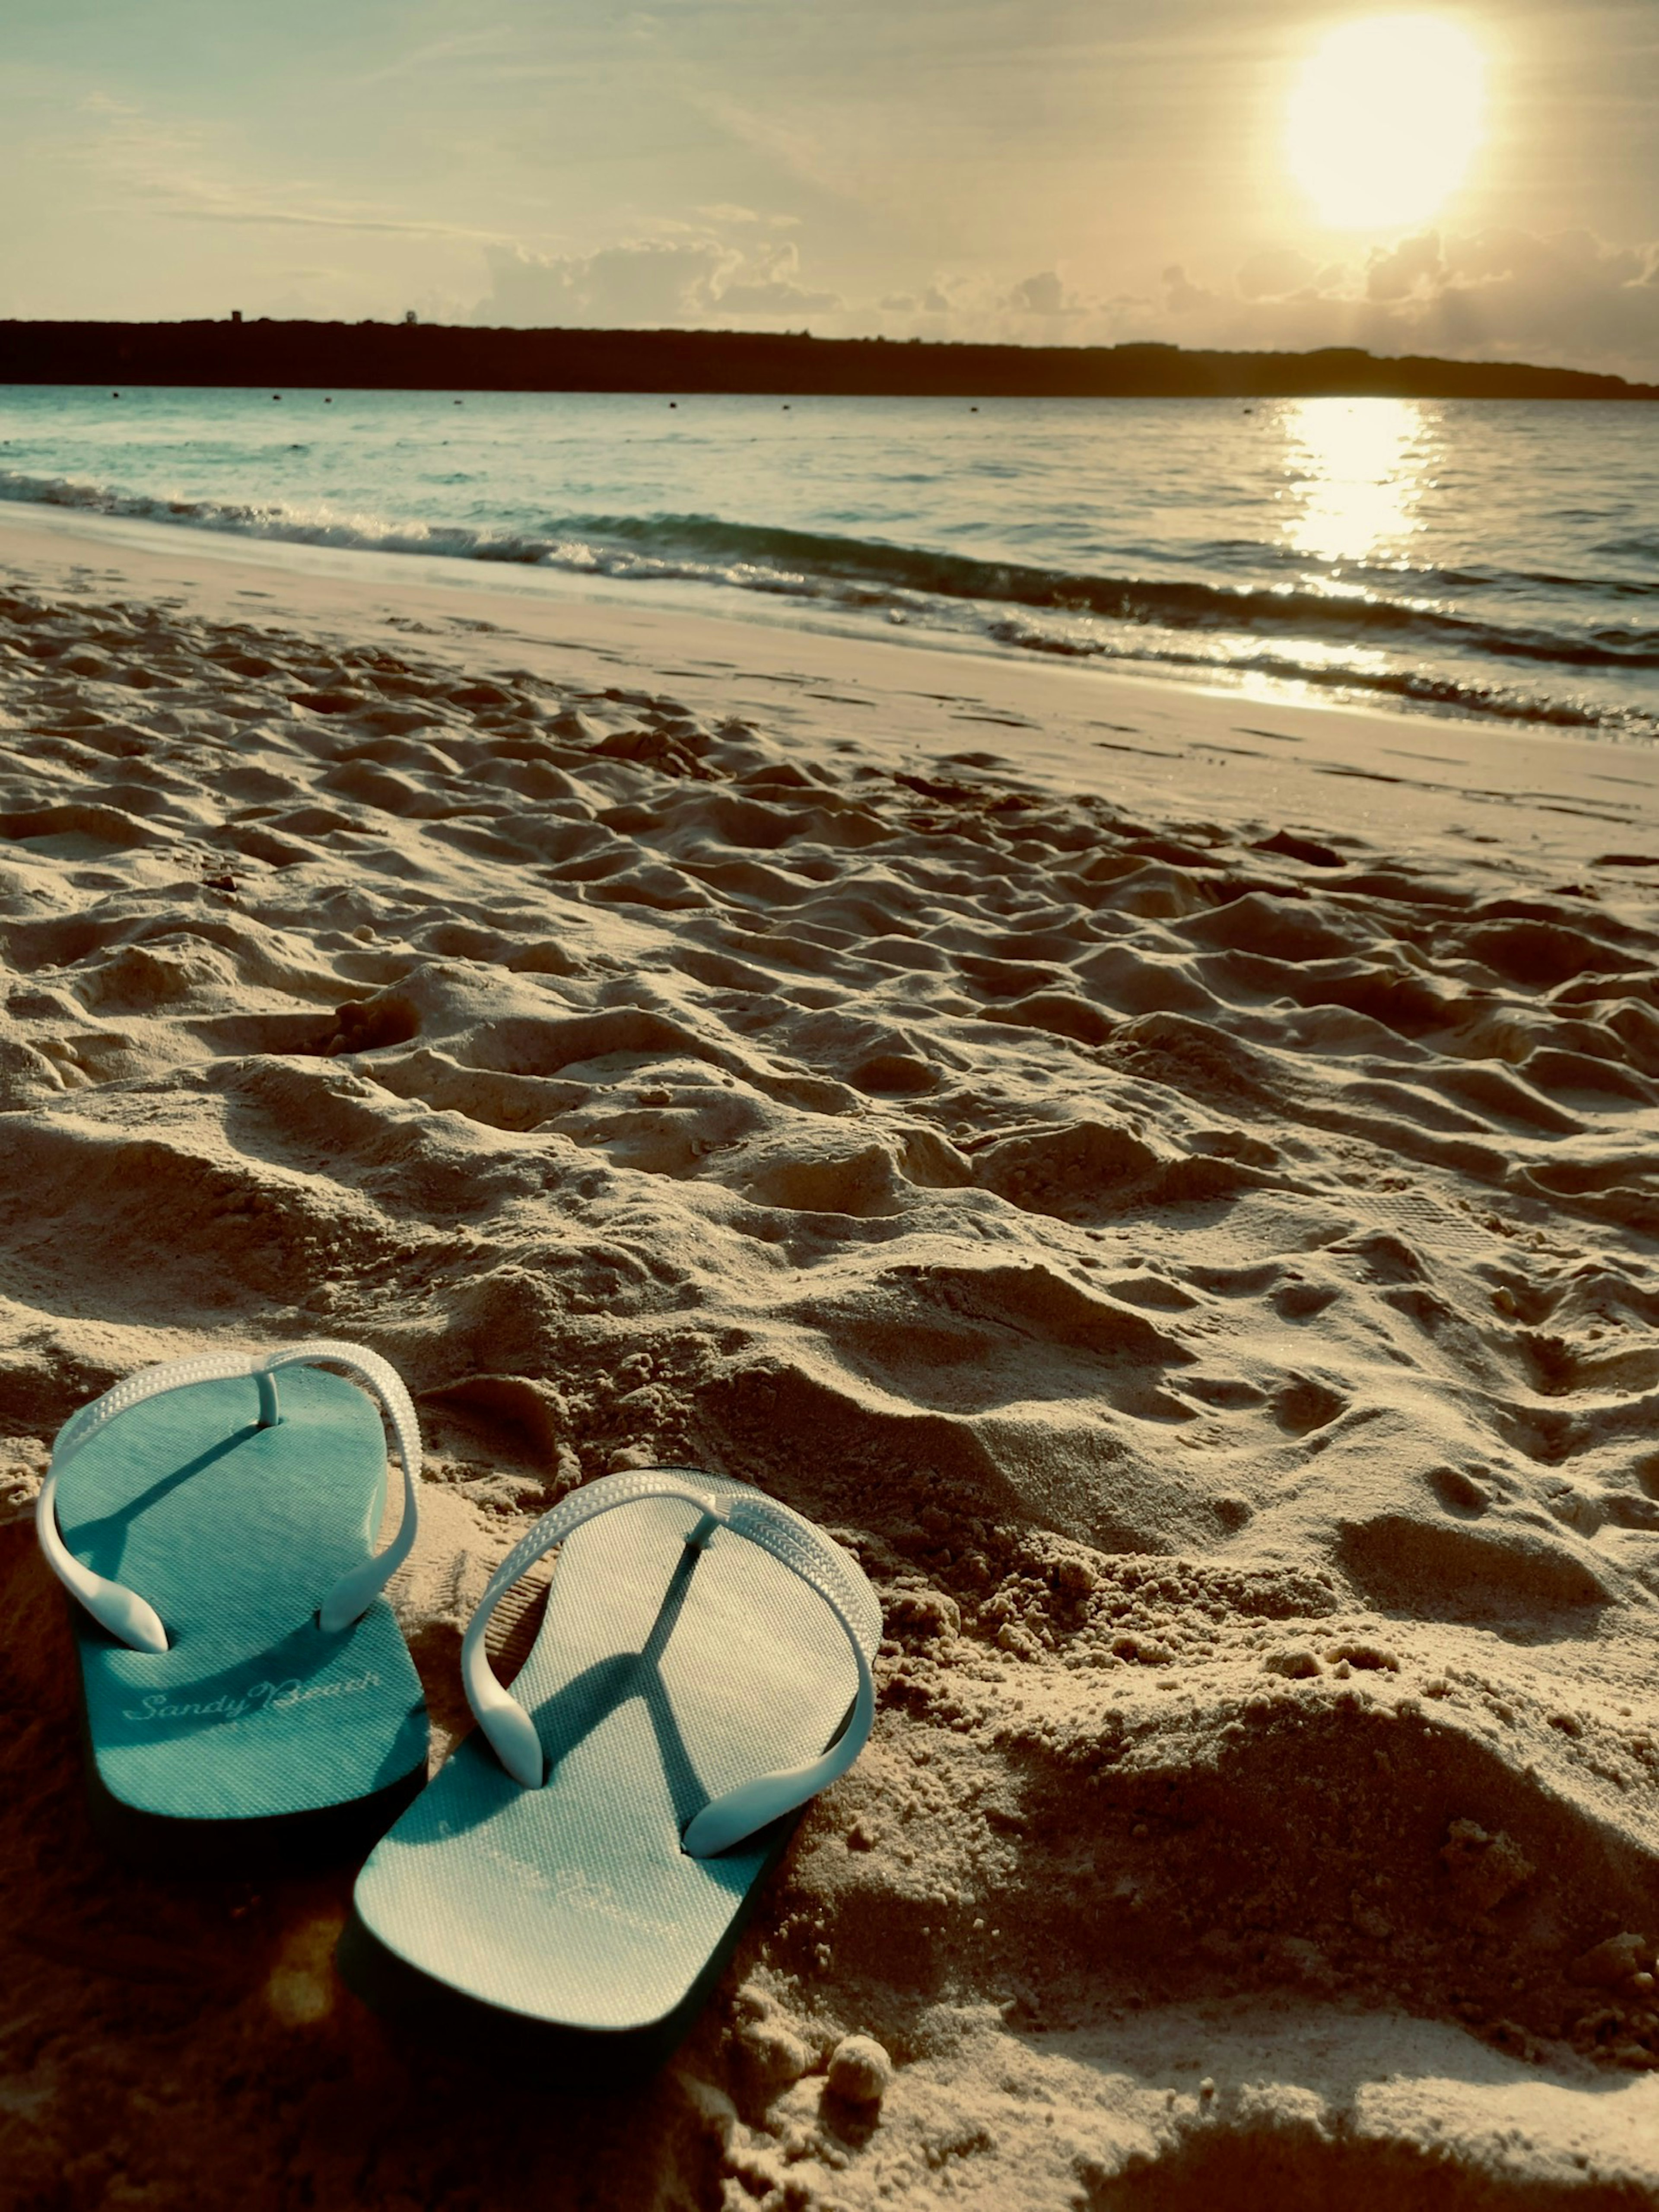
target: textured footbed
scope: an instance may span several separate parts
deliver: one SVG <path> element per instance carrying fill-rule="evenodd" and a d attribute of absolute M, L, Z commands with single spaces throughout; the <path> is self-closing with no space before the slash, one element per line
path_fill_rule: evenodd
<path fill-rule="evenodd" d="M 72 1605 L 95 1789 L 106 1811 L 139 1823 L 280 1823 L 420 1784 L 428 1734 L 420 1680 L 390 1608 L 381 1598 L 349 1629 L 325 1636 L 315 1620 L 323 1596 L 374 1546 L 385 1496 L 387 1454 L 378 1412 L 357 1388 L 318 1369 L 290 1368 L 277 1377 L 280 1421 L 258 1428 L 257 1386 L 252 1378 L 198 1383 L 131 1407 L 97 1434 L 64 1470 L 58 1492 L 58 1522 L 70 1551 L 94 1571 L 136 1589 L 157 1610 L 168 1632 L 170 1650 L 154 1655 L 126 1650 Z"/>
<path fill-rule="evenodd" d="M 683 1827 L 703 1804 L 740 1781 L 819 1755 L 844 1723 L 856 1690 L 856 1668 L 843 1632 L 819 1596 L 757 1546 L 722 1528 L 702 1549 L 684 1541 L 702 1517 L 687 1502 L 640 1500 L 577 1528 L 561 1548 L 538 1638 L 513 1689 L 535 1723 L 550 1767 L 543 1787 L 526 1790 L 507 1775 L 480 1732 L 470 1736 L 369 1857 L 356 1887 L 356 1983 L 375 1996 L 372 1948 L 496 2014 L 624 2041 L 675 2021 L 725 1958 L 752 1889 L 775 1858 L 792 1821 L 779 1822 L 716 1859 L 692 1859 L 680 1847 Z M 700 1475 L 710 1489 L 738 1486 Z M 410 1993 L 406 1975 L 389 2003 Z"/>

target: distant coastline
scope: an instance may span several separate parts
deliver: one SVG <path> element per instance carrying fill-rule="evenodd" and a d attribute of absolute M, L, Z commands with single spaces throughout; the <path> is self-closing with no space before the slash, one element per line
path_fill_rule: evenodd
<path fill-rule="evenodd" d="M 987 398 L 1382 397 L 1450 399 L 1658 401 L 1659 387 L 1608 375 L 1518 363 L 1465 362 L 1424 356 L 1379 357 L 1356 348 L 1298 353 L 1195 351 L 1151 342 L 1102 348 L 815 338 L 807 334 L 331 323 L 234 319 L 164 323 L 0 321 L 0 385 L 84 385 L 495 392 L 605 392 Z"/>

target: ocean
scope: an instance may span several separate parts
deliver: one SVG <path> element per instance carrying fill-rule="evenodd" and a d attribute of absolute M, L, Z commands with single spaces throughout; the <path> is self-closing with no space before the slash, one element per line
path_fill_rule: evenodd
<path fill-rule="evenodd" d="M 1636 738 L 1659 738 L 1659 407 L 1588 404 L 1348 400 L 985 400 L 577 394 L 465 394 L 0 387 L 0 499 L 287 543 L 515 565 L 522 582 L 633 588 L 733 613 L 912 635 L 1292 696 L 1386 703 Z"/>

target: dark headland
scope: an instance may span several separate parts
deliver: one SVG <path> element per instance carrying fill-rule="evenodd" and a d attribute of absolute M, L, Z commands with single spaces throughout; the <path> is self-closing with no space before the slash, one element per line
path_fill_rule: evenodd
<path fill-rule="evenodd" d="M 327 323 L 237 319 L 167 323 L 0 321 L 0 384 L 545 392 L 565 391 L 949 397 L 1394 397 L 1429 398 L 1659 400 L 1659 386 L 1632 384 L 1619 377 L 1520 364 L 1381 357 L 1346 347 L 1301 353 L 1193 351 L 1150 342 L 1106 348 L 820 339 L 800 334 Z"/>

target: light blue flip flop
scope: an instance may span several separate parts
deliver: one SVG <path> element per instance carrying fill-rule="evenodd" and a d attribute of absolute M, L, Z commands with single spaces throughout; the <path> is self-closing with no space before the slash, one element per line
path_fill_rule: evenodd
<path fill-rule="evenodd" d="M 339 1964 L 361 1996 L 403 2021 L 464 2033 L 468 2047 L 614 2071 L 657 2063 L 679 2040 L 724 1966 L 761 1882 L 781 1855 L 799 1808 L 854 1764 L 873 1724 L 872 1660 L 882 1634 L 879 1603 L 855 1559 L 811 1522 L 763 1495 L 715 1475 L 678 1468 L 636 1470 L 601 1479 L 568 1495 L 509 1553 L 489 1583 L 462 1645 L 464 1686 L 479 1726 L 375 1849 L 359 1877 Z M 484 1632 L 501 1596 L 555 1546 L 562 1546 L 535 1646 L 508 1691 L 490 1670 Z"/>
<path fill-rule="evenodd" d="M 428 1734 L 420 1680 L 382 1589 L 416 1540 L 421 1448 L 416 1413 L 395 1370 L 374 1352 L 321 1340 L 261 1355 L 208 1354 L 139 1370 L 76 1413 L 59 1433 L 36 1511 L 44 1556 L 73 1597 L 94 1819 L 117 1847 L 166 1871 L 242 1870 L 363 1848 L 423 1784 Z M 344 1369 L 385 1407 L 403 1470 L 403 1513 L 394 1541 L 375 1555 L 387 1475 L 386 1443 L 374 1402 L 320 1364 Z"/>

